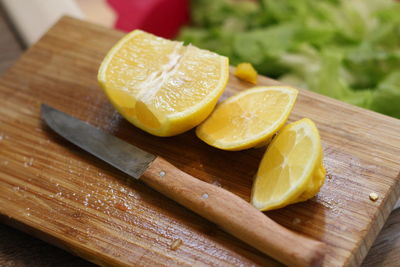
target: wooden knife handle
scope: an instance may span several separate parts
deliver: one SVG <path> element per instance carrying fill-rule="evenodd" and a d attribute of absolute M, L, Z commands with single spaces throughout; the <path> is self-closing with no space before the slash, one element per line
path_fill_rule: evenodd
<path fill-rule="evenodd" d="M 281 262 L 290 266 L 321 266 L 324 258 L 326 247 L 324 243 L 316 241 L 291 231 L 279 225 L 241 198 L 228 191 L 214 185 L 199 180 L 180 170 L 162 158 L 158 157 L 150 165 L 141 178 L 147 184 L 154 189 L 165 195 L 198 214 L 217 224 L 226 231 L 243 241 Z"/>

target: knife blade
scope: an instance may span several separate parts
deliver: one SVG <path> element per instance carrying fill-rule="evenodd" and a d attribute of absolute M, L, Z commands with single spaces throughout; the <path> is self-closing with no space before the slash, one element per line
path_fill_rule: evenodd
<path fill-rule="evenodd" d="M 155 159 L 155 156 L 98 129 L 51 107 L 42 103 L 41 110 L 41 115 L 47 125 L 60 135 L 71 142 L 84 150 L 101 159 L 109 164 L 134 178 L 139 179 L 147 168 L 150 163 Z"/>
<path fill-rule="evenodd" d="M 57 133 L 74 144 L 134 178 L 141 180 L 154 189 L 167 196 L 200 215 L 215 223 L 229 233 L 277 260 L 290 266 L 321 266 L 326 252 L 326 245 L 320 242 L 291 231 L 281 226 L 270 219 L 243 199 L 224 189 L 197 179 L 180 170 L 165 160 L 140 149 L 91 125 L 42 103 L 41 110 L 41 115 L 46 124 Z"/>

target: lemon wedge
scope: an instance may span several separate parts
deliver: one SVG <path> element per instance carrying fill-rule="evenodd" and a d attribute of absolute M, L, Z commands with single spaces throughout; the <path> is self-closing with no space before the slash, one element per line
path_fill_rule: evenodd
<path fill-rule="evenodd" d="M 285 86 L 270 86 L 268 87 L 255 87 L 241 92 L 223 101 L 203 123 L 197 127 L 196 133 L 199 138 L 208 144 L 215 147 L 226 150 L 241 150 L 265 144 L 269 141 L 273 134 L 279 130 L 285 123 L 294 105 L 298 92 L 296 89 Z"/>
<path fill-rule="evenodd" d="M 257 72 L 254 68 L 250 63 L 241 63 L 239 64 L 238 64 L 235 70 L 234 75 L 240 79 L 251 83 L 256 84 L 257 82 Z"/>
<path fill-rule="evenodd" d="M 326 172 L 323 165 L 323 156 L 321 143 L 319 133 L 314 123 L 309 118 L 305 118 L 285 126 L 282 129 L 269 145 L 261 161 L 253 186 L 251 200 L 253 206 L 263 211 L 281 208 L 290 204 L 307 200 L 317 194 L 324 182 Z"/>
<path fill-rule="evenodd" d="M 126 119 L 136 126 L 154 135 L 161 136 L 172 136 L 188 130 L 196 126 L 204 120 L 212 111 L 226 86 L 229 75 L 229 63 L 227 58 L 214 53 L 191 46 L 185 46 L 180 42 L 164 39 L 140 30 L 135 30 L 122 38 L 108 53 L 101 64 L 98 74 L 98 81 L 113 105 Z"/>

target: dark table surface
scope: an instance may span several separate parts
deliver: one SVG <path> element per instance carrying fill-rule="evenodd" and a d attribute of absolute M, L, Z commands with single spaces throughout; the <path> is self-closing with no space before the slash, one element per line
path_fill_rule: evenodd
<path fill-rule="evenodd" d="M 0 223 L 0 267 L 62 267 L 66 266 L 83 267 L 95 266 L 95 265 L 53 246 L 10 227 Z M 383 266 L 400 266 L 400 209 L 393 211 L 363 263 L 362 267 Z M 24 49 L 21 40 L 20 41 L 0 5 L 0 76 L 20 55 Z"/>

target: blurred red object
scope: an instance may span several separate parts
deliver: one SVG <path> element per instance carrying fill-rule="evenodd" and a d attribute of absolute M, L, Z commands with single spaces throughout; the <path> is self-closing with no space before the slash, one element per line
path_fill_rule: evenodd
<path fill-rule="evenodd" d="M 115 28 L 128 32 L 137 29 L 141 29 L 159 36 L 167 38 L 172 38 L 176 36 L 181 26 L 185 24 L 189 21 L 189 0 L 106 0 L 115 11 L 118 17 L 116 23 Z"/>

